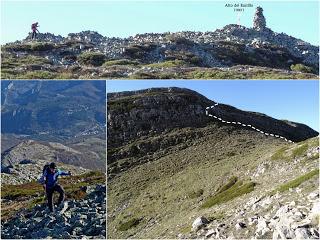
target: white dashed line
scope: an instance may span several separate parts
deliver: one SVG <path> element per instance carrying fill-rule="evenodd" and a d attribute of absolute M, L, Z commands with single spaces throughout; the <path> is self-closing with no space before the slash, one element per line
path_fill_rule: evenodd
<path fill-rule="evenodd" d="M 214 105 L 207 107 L 206 108 L 205 112 L 207 116 L 212 117 L 216 119 L 217 119 L 223 123 L 229 124 L 240 125 L 244 127 L 248 127 L 267 136 L 271 136 L 273 137 L 282 139 L 286 141 L 287 142 L 294 143 L 294 142 L 282 136 L 270 133 L 265 132 L 249 124 L 245 124 L 240 122 L 233 122 L 227 121 L 221 118 L 216 116 L 216 115 L 209 114 L 208 111 L 209 109 L 213 109 L 216 106 L 220 104 L 216 103 Z"/>

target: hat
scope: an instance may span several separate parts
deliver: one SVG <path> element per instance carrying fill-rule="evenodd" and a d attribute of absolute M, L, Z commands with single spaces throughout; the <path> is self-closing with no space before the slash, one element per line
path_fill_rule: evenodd
<path fill-rule="evenodd" d="M 53 169 L 57 168 L 56 167 L 56 165 L 53 161 L 52 163 L 50 163 L 49 167 Z"/>

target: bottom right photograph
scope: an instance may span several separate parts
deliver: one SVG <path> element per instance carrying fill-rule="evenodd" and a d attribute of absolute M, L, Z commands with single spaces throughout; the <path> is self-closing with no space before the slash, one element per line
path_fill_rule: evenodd
<path fill-rule="evenodd" d="M 292 239 L 319 238 L 319 221 L 320 215 L 319 188 L 319 82 L 315 80 L 282 81 L 248 80 L 109 80 L 107 84 L 107 172 L 108 181 L 107 202 L 107 239 L 144 238 L 188 239 L 205 238 L 222 239 L 226 238 L 247 239 Z"/>

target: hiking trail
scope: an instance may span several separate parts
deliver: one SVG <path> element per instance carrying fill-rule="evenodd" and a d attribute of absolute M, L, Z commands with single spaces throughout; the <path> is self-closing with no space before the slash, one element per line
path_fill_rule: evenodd
<path fill-rule="evenodd" d="M 219 105 L 219 103 L 214 103 L 216 104 L 206 107 L 205 111 L 207 116 L 212 117 L 222 122 L 223 123 L 231 124 L 235 125 L 239 125 L 245 127 L 250 127 L 250 128 L 267 136 L 271 136 L 277 138 L 283 139 L 285 141 L 290 143 L 294 143 L 294 142 L 284 137 L 279 135 L 266 132 L 261 130 L 250 124 L 245 124 L 241 122 L 229 121 L 227 121 L 215 115 L 209 114 L 208 110 L 210 109 L 214 109 L 215 107 Z"/>

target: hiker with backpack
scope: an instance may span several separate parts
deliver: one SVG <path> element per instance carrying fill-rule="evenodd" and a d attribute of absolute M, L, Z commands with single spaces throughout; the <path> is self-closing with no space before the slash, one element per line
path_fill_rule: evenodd
<path fill-rule="evenodd" d="M 32 34 L 32 38 L 30 39 L 36 39 L 37 33 L 37 32 L 40 33 L 38 29 L 36 28 L 40 27 L 38 24 L 38 22 L 34 23 L 31 25 Z"/>
<path fill-rule="evenodd" d="M 48 206 L 50 210 L 50 212 L 53 212 L 54 208 L 53 201 L 53 194 L 55 191 L 59 193 L 59 197 L 57 205 L 59 206 L 64 200 L 65 194 L 64 195 L 64 190 L 62 186 L 58 184 L 58 177 L 61 176 L 71 176 L 71 171 L 67 172 L 57 169 L 56 165 L 53 161 L 52 163 L 45 165 L 43 169 L 43 174 L 39 181 L 43 186 L 45 190 L 47 198 L 48 204 Z"/>

